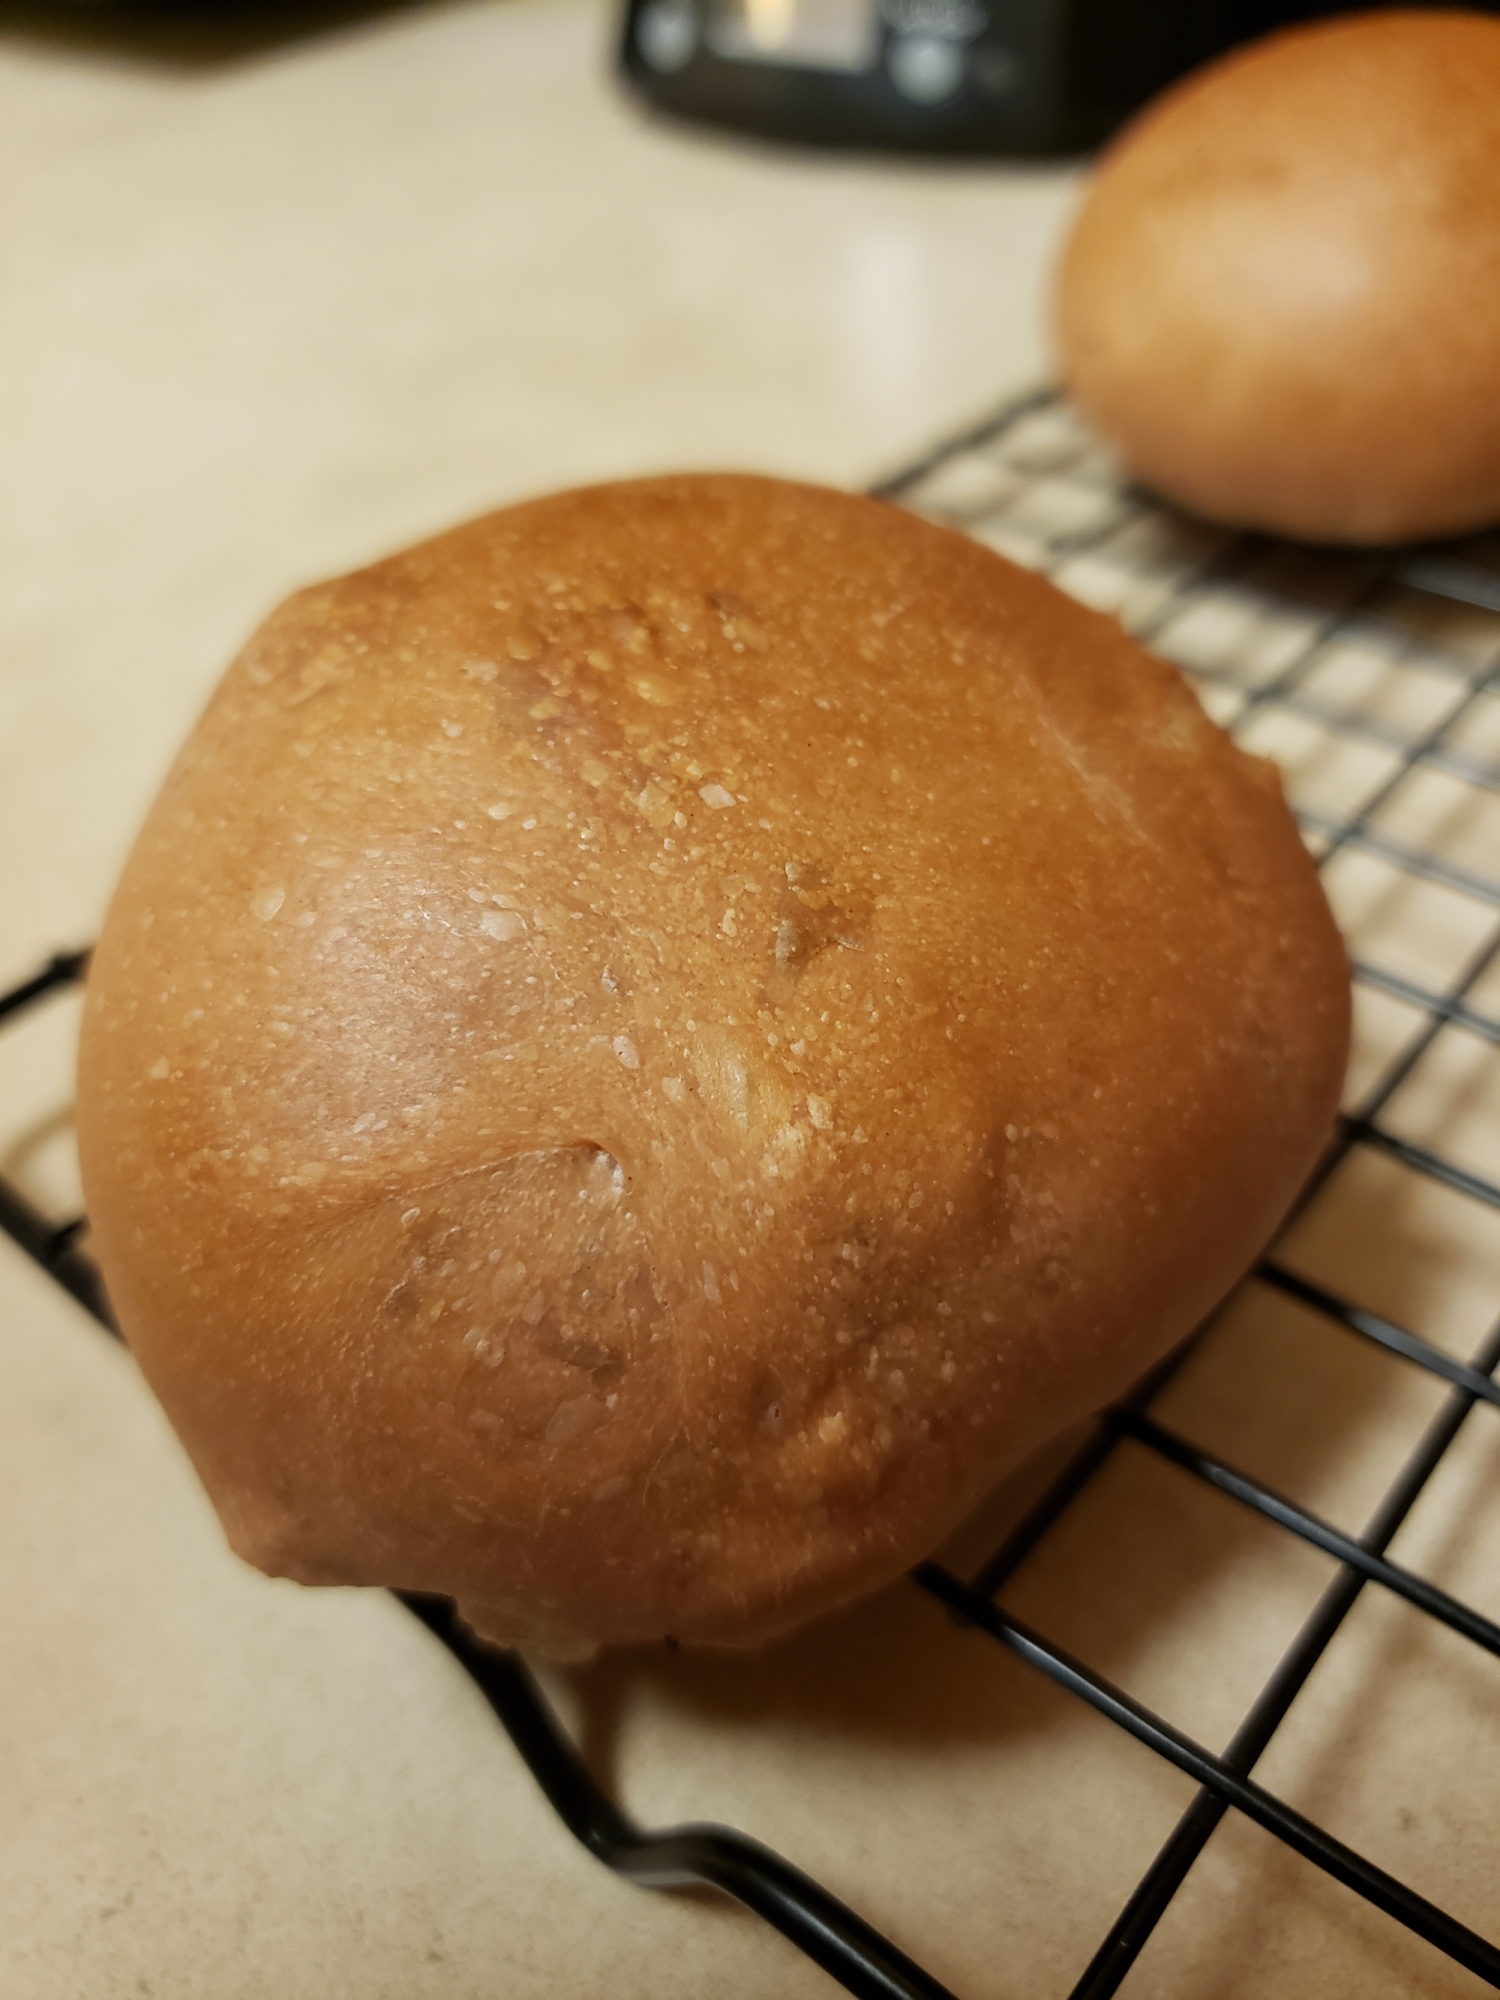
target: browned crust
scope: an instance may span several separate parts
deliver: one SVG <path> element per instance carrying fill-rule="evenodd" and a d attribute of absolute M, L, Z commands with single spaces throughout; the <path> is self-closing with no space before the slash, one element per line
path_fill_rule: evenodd
<path fill-rule="evenodd" d="M 154 805 L 110 909 L 88 986 L 78 1124 L 96 1242 L 122 1323 L 243 1555 L 276 1573 L 451 1591 L 494 1631 L 553 1644 L 659 1636 L 747 1641 L 886 1579 L 930 1547 L 1010 1461 L 1124 1384 L 1218 1298 L 1275 1225 L 1328 1131 L 1348 1038 L 1343 951 L 1273 775 L 1211 727 L 1178 677 L 1097 616 L 967 540 L 871 502 L 755 478 L 680 477 L 595 489 L 508 510 L 290 600 L 236 661 Z"/>

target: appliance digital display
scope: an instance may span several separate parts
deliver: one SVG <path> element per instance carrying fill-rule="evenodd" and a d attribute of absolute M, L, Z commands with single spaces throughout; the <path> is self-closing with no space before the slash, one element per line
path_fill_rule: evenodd
<path fill-rule="evenodd" d="M 874 0 L 711 0 L 704 38 L 713 53 L 728 60 L 859 74 L 874 68 L 879 54 L 879 26 Z"/>

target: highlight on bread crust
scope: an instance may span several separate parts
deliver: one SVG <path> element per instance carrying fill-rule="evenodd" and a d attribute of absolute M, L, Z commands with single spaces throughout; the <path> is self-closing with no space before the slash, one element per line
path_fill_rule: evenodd
<path fill-rule="evenodd" d="M 1061 260 L 1055 307 L 1056 366 L 1069 394 L 1136 476 L 1171 499 L 1221 521 L 1325 542 L 1382 544 L 1451 534 L 1500 521 L 1500 18 L 1476 12 L 1396 9 L 1289 29 L 1200 70 L 1147 108 L 1109 147 Z"/>
<path fill-rule="evenodd" d="M 1129 1382 L 1219 1299 L 1276 1225 L 1329 1131 L 1348 1038 L 1347 966 L 1272 768 L 1235 750 L 1176 675 L 1103 619 L 969 540 L 872 501 L 758 478 L 684 475 L 568 493 L 497 513 L 286 603 L 233 664 L 148 816 L 107 915 L 87 990 L 77 1115 L 94 1239 L 120 1321 L 242 1555 L 275 1574 L 451 1593 L 483 1632 L 557 1651 L 627 1640 L 753 1641 L 885 1581 L 930 1549 L 1013 1461 Z"/>

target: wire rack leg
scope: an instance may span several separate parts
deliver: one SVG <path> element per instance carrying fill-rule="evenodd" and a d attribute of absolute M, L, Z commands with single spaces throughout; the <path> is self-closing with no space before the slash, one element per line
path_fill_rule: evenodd
<path fill-rule="evenodd" d="M 474 1680 L 554 1808 L 577 1839 L 603 1864 L 645 1887 L 666 1888 L 701 1884 L 726 1892 L 768 1922 L 860 2000 L 954 2000 L 952 1993 L 824 1888 L 763 1845 L 720 1825 L 690 1824 L 653 1831 L 642 1830 L 599 1789 L 520 1657 L 477 1641 L 446 1599 L 396 1592 L 402 1603 L 438 1638 Z"/>

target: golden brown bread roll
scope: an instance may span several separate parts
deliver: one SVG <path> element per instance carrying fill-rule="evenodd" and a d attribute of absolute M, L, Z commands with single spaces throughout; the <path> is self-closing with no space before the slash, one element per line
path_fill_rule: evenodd
<path fill-rule="evenodd" d="M 1480 13 L 1432 10 L 1373 13 L 1292 29 L 1230 56 L 1179 84 L 1134 121 L 1108 150 L 1062 259 L 1054 320 L 1059 372 L 1072 397 L 1140 479 L 1179 503 L 1225 522 L 1329 542 L 1377 544 L 1445 535 L 1500 520 L 1500 20 Z"/>
<path fill-rule="evenodd" d="M 97 1248 L 121 1322 L 242 1554 L 273 1573 L 451 1592 L 484 1631 L 554 1648 L 650 1637 L 750 1641 L 889 1578 L 931 1547 L 1012 1460 L 1123 1386 L 1208 1309 L 1269 1235 L 1328 1132 L 1347 1042 L 1347 974 L 1340 943 L 1271 769 L 1232 748 L 1177 677 L 1108 622 L 963 537 L 870 501 L 754 478 L 681 476 L 577 492 L 506 510 L 288 602 L 233 665 L 151 811 L 108 914 L 88 985 L 78 1131 Z"/>

